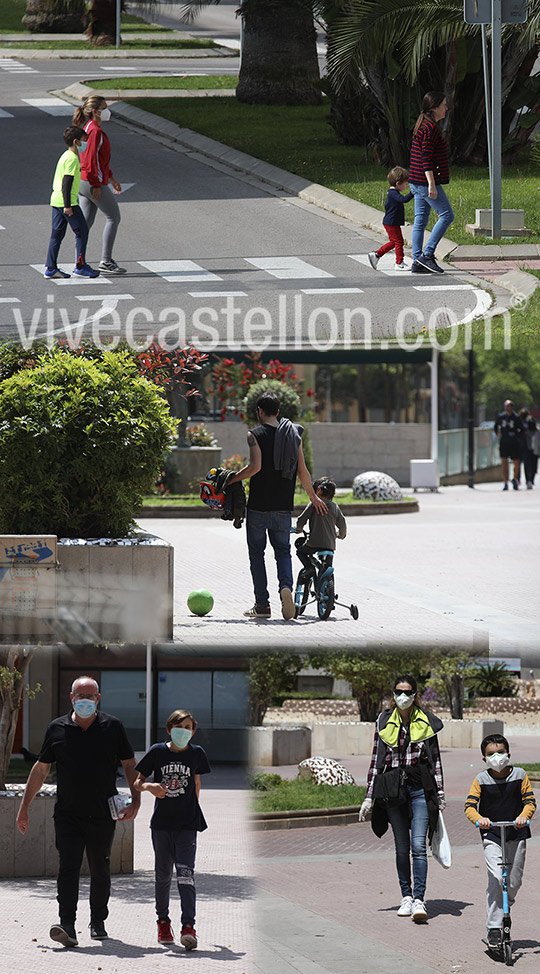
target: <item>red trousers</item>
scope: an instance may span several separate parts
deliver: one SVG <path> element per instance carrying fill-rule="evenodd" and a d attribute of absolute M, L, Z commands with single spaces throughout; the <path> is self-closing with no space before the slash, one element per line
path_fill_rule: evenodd
<path fill-rule="evenodd" d="M 395 255 L 396 263 L 402 263 L 404 254 L 403 253 L 403 246 L 404 244 L 401 226 L 397 225 L 384 225 L 389 238 L 389 241 L 376 251 L 376 256 L 379 258 L 389 251 L 395 248 Z"/>

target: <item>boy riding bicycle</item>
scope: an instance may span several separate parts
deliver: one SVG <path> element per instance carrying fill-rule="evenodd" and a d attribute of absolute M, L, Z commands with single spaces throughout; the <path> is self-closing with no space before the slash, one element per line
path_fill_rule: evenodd
<path fill-rule="evenodd" d="M 307 572 L 311 574 L 315 571 L 311 556 L 322 550 L 335 551 L 336 543 L 336 538 L 342 539 L 346 538 L 347 528 L 345 519 L 339 507 L 333 500 L 336 488 L 336 484 L 329 477 L 321 477 L 314 481 L 313 488 L 317 496 L 324 500 L 327 510 L 325 514 L 318 514 L 312 504 L 308 504 L 297 520 L 295 530 L 299 534 L 309 520 L 309 537 L 303 544 L 299 538 L 296 544 L 297 554 Z"/>

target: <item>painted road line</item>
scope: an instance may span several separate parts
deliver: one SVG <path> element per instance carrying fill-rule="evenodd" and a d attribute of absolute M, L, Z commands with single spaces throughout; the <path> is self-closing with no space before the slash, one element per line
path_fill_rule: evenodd
<path fill-rule="evenodd" d="M 330 278 L 335 276 L 328 272 L 316 267 L 297 257 L 258 257 L 256 258 L 243 258 L 246 262 L 278 279 Z"/>
<path fill-rule="evenodd" d="M 413 263 L 407 258 L 403 259 L 406 266 L 406 270 L 396 270 L 395 265 L 395 258 L 393 253 L 389 252 L 390 253 L 380 258 L 378 265 L 376 269 L 376 273 L 383 273 L 385 276 L 398 277 L 408 276 L 407 272 L 410 272 Z M 354 255 L 348 254 L 349 258 L 367 267 L 371 270 L 375 270 L 371 265 L 367 254 L 360 254 Z"/>
<path fill-rule="evenodd" d="M 223 281 L 221 277 L 204 269 L 201 265 L 189 260 L 163 260 L 159 261 L 137 262 L 143 267 L 156 274 L 171 283 L 217 281 Z"/>
<path fill-rule="evenodd" d="M 436 291 L 459 290 L 474 290 L 474 285 L 470 284 L 449 284 L 447 285 L 414 285 L 413 289 L 420 291 Z"/>
<path fill-rule="evenodd" d="M 20 303 L 20 299 L 19 298 L 11 297 L 0 297 L 0 303 Z"/>
<path fill-rule="evenodd" d="M 119 301 L 120 300 L 135 300 L 131 294 L 109 294 L 99 295 L 93 294 L 89 295 L 85 294 L 83 295 L 75 295 L 76 299 L 80 301 L 85 301 L 102 300 L 110 303 Z"/>
<path fill-rule="evenodd" d="M 71 116 L 74 110 L 73 105 L 64 102 L 58 98 L 23 98 L 22 101 L 30 106 L 38 109 L 52 116 Z"/>
<path fill-rule="evenodd" d="M 0 108 L 0 118 L 13 118 L 14 116 L 10 113 Z"/>
<path fill-rule="evenodd" d="M 122 187 L 121 192 L 120 194 L 114 194 L 116 195 L 120 195 L 126 192 L 130 189 L 135 185 L 137 184 L 133 183 L 121 183 Z"/>
<path fill-rule="evenodd" d="M 466 324 L 485 315 L 491 307 L 492 299 L 488 292 L 482 289 L 476 288 L 472 288 L 476 299 L 476 306 L 461 319 L 460 318 L 459 324 Z"/>
<path fill-rule="evenodd" d="M 125 72 L 123 71 L 133 72 L 138 69 L 131 67 L 123 67 L 105 66 L 101 66 L 101 71 L 112 72 Z"/>
<path fill-rule="evenodd" d="M 302 294 L 303 293 L 307 295 L 328 294 L 355 293 L 363 293 L 363 289 L 352 287 L 345 287 L 341 288 L 338 287 L 334 288 L 324 288 L 300 289 Z"/>
<path fill-rule="evenodd" d="M 70 285 L 105 284 L 109 285 L 113 282 L 101 276 L 94 278 L 85 278 L 78 276 L 73 276 L 73 268 L 73 264 L 59 263 L 58 268 L 66 273 L 72 275 L 69 279 L 43 278 L 49 283 L 56 285 Z M 45 265 L 36 265 L 29 265 L 44 277 Z"/>
<path fill-rule="evenodd" d="M 223 297 L 240 297 L 247 296 L 247 292 L 239 291 L 205 291 L 203 292 L 188 292 L 189 296 L 196 298 Z"/>

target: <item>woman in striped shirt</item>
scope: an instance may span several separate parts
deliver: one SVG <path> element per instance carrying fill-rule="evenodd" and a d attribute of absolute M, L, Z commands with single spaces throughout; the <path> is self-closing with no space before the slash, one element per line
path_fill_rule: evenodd
<path fill-rule="evenodd" d="M 421 113 L 418 118 L 413 133 L 410 162 L 409 178 L 410 190 L 414 197 L 415 207 L 415 218 L 412 233 L 413 266 L 412 273 L 445 273 L 435 260 L 435 249 L 454 218 L 452 207 L 443 188 L 443 184 L 449 184 L 448 149 L 438 124 L 445 117 L 447 110 L 447 100 L 442 92 L 429 92 L 424 95 Z M 439 216 L 424 247 L 424 233 L 432 208 Z"/>
<path fill-rule="evenodd" d="M 431 839 L 437 823 L 439 811 L 445 806 L 445 801 L 441 760 L 437 736 L 443 725 L 440 719 L 420 706 L 416 680 L 407 674 L 395 680 L 393 695 L 395 707 L 383 711 L 377 718 L 373 751 L 367 778 L 367 793 L 360 811 L 360 822 L 371 817 L 373 832 L 380 838 L 391 824 L 394 836 L 397 869 L 402 899 L 396 915 L 410 918 L 417 923 L 427 922 L 427 913 L 424 901 L 427 878 L 427 835 Z M 379 788 L 386 772 L 393 771 L 390 780 L 398 773 L 398 768 L 404 769 L 405 783 L 397 798 L 388 800 L 380 796 L 385 788 Z M 412 884 L 411 879 L 411 856 L 412 860 Z"/>

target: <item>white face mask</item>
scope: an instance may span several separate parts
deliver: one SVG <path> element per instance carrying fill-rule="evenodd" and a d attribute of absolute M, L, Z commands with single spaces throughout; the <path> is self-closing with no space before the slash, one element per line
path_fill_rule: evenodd
<path fill-rule="evenodd" d="M 499 752 L 485 757 L 488 767 L 496 771 L 500 771 L 507 767 L 510 761 L 508 753 L 501 753 Z"/>
<path fill-rule="evenodd" d="M 394 699 L 399 709 L 404 710 L 411 706 L 413 702 L 415 697 L 415 693 L 408 694 L 403 691 L 398 692 L 394 691 Z"/>
<path fill-rule="evenodd" d="M 100 117 L 102 122 L 106 122 L 110 120 L 111 116 L 110 108 L 106 108 L 101 111 L 101 113 Z"/>

